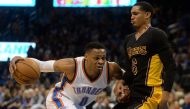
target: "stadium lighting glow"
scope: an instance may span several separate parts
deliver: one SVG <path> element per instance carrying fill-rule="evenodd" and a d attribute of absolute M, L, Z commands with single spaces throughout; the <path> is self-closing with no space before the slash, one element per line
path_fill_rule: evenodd
<path fill-rule="evenodd" d="M 119 7 L 130 6 L 134 5 L 137 1 L 138 0 L 54 0 L 53 3 L 53 7 Z"/>
<path fill-rule="evenodd" d="M 14 6 L 12 7 L 34 7 L 36 4 L 36 0 L 0 0 L 0 6 L 5 7 L 9 6 L 8 7 Z"/>

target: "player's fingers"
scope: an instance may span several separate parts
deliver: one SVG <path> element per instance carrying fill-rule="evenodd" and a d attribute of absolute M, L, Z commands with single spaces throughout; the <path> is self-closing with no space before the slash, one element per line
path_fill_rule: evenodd
<path fill-rule="evenodd" d="M 11 68 L 14 70 L 16 70 L 16 68 L 15 59 L 12 59 L 9 66 Z"/>
<path fill-rule="evenodd" d="M 9 72 L 12 73 L 13 71 L 13 67 L 10 62 L 9 67 Z"/>
<path fill-rule="evenodd" d="M 123 92 L 120 88 L 117 92 L 117 96 L 119 96 L 120 97 Z"/>
<path fill-rule="evenodd" d="M 121 92 L 121 88 L 117 87 L 115 87 L 114 92 L 116 96 L 120 96 L 119 95 L 122 91 Z"/>
<path fill-rule="evenodd" d="M 117 101 L 121 103 L 122 103 L 122 99 L 124 98 L 125 94 L 124 93 L 120 93 L 117 97 Z"/>
<path fill-rule="evenodd" d="M 123 91 L 123 93 L 128 94 L 130 93 L 130 90 L 128 86 L 124 86 Z"/>
<path fill-rule="evenodd" d="M 11 64 L 10 62 L 9 69 L 9 70 L 11 77 L 13 77 L 14 69 Z"/>
<path fill-rule="evenodd" d="M 123 90 L 126 91 L 130 90 L 129 89 L 129 87 L 127 86 L 123 86 Z"/>
<path fill-rule="evenodd" d="M 119 103 L 121 103 L 121 97 L 119 96 L 116 98 Z"/>
<path fill-rule="evenodd" d="M 16 64 L 19 60 L 20 61 L 25 59 L 19 56 L 15 56 L 11 61 L 11 65 L 15 71 L 16 69 Z"/>
<path fill-rule="evenodd" d="M 126 85 L 122 87 L 125 89 L 129 89 L 130 88 Z"/>
<path fill-rule="evenodd" d="M 12 68 L 12 71 L 16 70 L 16 65 L 14 60 L 13 59 L 10 63 L 9 67 Z"/>

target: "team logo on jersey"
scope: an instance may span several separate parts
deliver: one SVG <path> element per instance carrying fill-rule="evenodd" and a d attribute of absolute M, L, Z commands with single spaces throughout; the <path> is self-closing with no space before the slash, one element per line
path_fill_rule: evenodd
<path fill-rule="evenodd" d="M 146 46 L 137 46 L 139 47 L 135 47 L 133 48 L 131 47 L 127 48 L 127 52 L 129 57 L 130 58 L 135 55 L 141 54 L 142 55 L 146 55 L 147 53 L 147 52 L 146 48 L 147 50 Z"/>
<path fill-rule="evenodd" d="M 101 91 L 102 93 L 103 88 L 89 87 L 73 87 L 74 90 L 76 94 L 80 94 L 84 93 L 92 95 L 96 95 L 100 93 Z"/>

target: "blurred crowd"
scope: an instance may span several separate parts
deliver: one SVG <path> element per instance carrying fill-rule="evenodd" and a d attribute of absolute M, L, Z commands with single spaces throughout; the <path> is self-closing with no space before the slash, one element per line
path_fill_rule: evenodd
<path fill-rule="evenodd" d="M 107 8 L 93 9 L 87 8 L 83 9 L 79 8 L 73 8 L 53 9 L 50 11 L 44 11 L 40 8 L 22 8 L 24 9 L 16 8 L 4 8 L 0 10 L 0 41 L 17 42 L 35 42 L 37 45 L 34 50 L 31 46 L 28 52 L 28 57 L 33 57 L 41 60 L 58 59 L 68 57 L 74 57 L 83 55 L 83 49 L 86 43 L 90 41 L 99 41 L 104 44 L 107 48 L 108 53 L 107 58 L 108 60 L 118 62 L 124 69 L 125 65 L 123 47 L 123 41 L 127 35 L 134 31 L 130 23 L 130 8 Z M 175 77 L 175 83 L 169 99 L 169 103 L 170 109 L 190 109 L 190 14 L 183 10 L 183 8 L 179 7 L 174 10 L 173 7 L 166 7 L 157 5 L 156 10 L 157 15 L 155 15 L 152 21 L 153 26 L 163 29 L 168 34 L 168 38 L 174 51 L 173 57 L 174 56 L 178 69 L 178 73 Z M 0 62 L 0 109 L 45 109 L 45 98 L 48 92 L 60 78 L 59 72 L 48 74 L 42 73 L 39 81 L 35 85 L 25 86 L 21 86 L 11 79 L 8 69 L 8 62 Z M 88 107 L 90 109 L 110 109 L 115 103 L 115 99 L 112 90 L 113 82 L 105 91 L 98 96 L 95 102 Z"/>

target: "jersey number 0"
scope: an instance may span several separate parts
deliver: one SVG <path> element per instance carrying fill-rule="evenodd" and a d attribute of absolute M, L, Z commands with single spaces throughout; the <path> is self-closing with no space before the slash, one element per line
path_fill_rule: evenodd
<path fill-rule="evenodd" d="M 83 97 L 80 103 L 78 104 L 81 106 L 85 106 L 88 100 L 88 97 Z"/>

